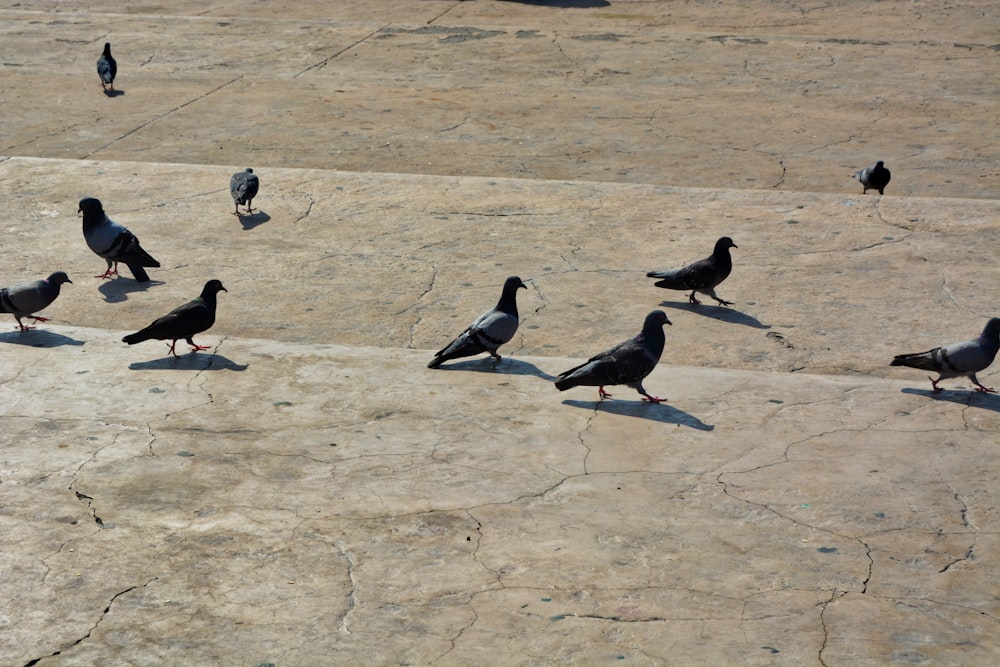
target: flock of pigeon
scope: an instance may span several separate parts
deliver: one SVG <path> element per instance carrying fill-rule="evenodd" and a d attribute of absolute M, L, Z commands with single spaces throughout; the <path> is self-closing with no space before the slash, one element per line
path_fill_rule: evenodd
<path fill-rule="evenodd" d="M 666 400 L 649 394 L 641 384 L 657 365 L 665 345 L 663 326 L 672 324 L 663 310 L 654 310 L 645 317 L 641 333 L 560 374 L 554 384 L 561 391 L 580 386 L 597 386 L 600 399 L 611 396 L 604 387 L 622 384 L 637 390 L 644 400 L 656 403 Z M 895 356 L 890 365 L 911 367 L 938 373 L 938 378 L 930 378 L 934 393 L 940 392 L 940 380 L 965 376 L 976 385 L 976 391 L 995 392 L 979 382 L 975 374 L 991 365 L 1000 347 L 1000 318 L 991 318 L 977 338 L 916 353 Z M 104 279 L 118 276 L 118 263 L 125 264 L 140 284 L 151 280 L 145 269 L 159 267 L 160 263 L 142 248 L 136 235 L 107 216 L 100 201 L 94 198 L 81 199 L 78 212 L 83 215 L 83 234 L 88 247 L 107 262 L 106 272 L 96 277 Z M 527 286 L 518 276 L 511 276 L 504 282 L 500 300 L 434 356 L 427 366 L 435 369 L 446 361 L 487 353 L 499 364 L 498 348 L 513 338 L 519 326 L 516 293 Z M 176 308 L 144 328 L 121 339 L 130 345 L 149 340 L 170 340 L 169 351 L 176 357 L 176 340 L 184 339 L 195 353 L 209 348 L 195 344 L 192 337 L 214 325 L 218 292 L 227 291 L 219 279 L 209 280 L 197 298 Z M 698 305 L 697 292 L 710 297 L 723 307 L 732 304 L 716 295 L 715 288 L 730 275 L 732 268 L 730 249 L 739 247 L 728 237 L 718 238 L 711 256 L 683 267 L 646 273 L 658 288 L 690 291 L 689 302 Z M 26 317 L 41 323 L 49 320 L 35 314 L 50 305 L 59 296 L 61 285 L 73 282 L 60 270 L 43 279 L 0 288 L 0 312 L 13 314 L 20 332 L 32 329 L 21 321 Z M 235 205 L 234 215 L 241 215 L 240 206 L 246 206 L 246 214 L 253 214 L 252 201 L 259 191 L 259 180 L 250 167 L 231 176 L 229 189 Z M 867 192 L 870 188 L 882 195 L 892 176 L 882 160 L 853 174 Z M 96 65 L 103 89 L 113 91 L 118 67 L 107 42 Z"/>
<path fill-rule="evenodd" d="M 654 310 L 647 315 L 639 334 L 560 374 L 554 384 L 561 391 L 579 386 L 597 386 L 599 398 L 611 397 L 605 386 L 623 385 L 636 389 L 646 402 L 660 403 L 664 399 L 650 395 L 641 384 L 658 363 L 665 345 L 663 326 L 672 324 L 662 310 Z M 996 391 L 981 384 L 975 374 L 990 366 L 1000 349 L 1000 318 L 991 318 L 978 338 L 936 348 L 923 352 L 895 356 L 890 365 L 911 367 L 939 373 L 937 379 L 930 378 L 934 393 L 940 392 L 939 382 L 944 379 L 965 376 L 976 385 L 976 391 L 991 392 Z M 446 361 L 487 353 L 498 363 L 502 360 L 497 349 L 514 337 L 519 325 L 516 290 L 527 287 L 519 277 L 511 276 L 505 280 L 499 303 L 479 317 L 450 343 L 435 354 L 427 367 L 436 368 Z M 732 271 L 730 248 L 738 247 L 730 237 L 722 237 L 717 240 L 711 256 L 680 268 L 649 272 L 646 277 L 657 278 L 656 287 L 690 292 L 689 303 L 700 304 L 695 293 L 708 295 L 721 305 L 732 304 L 716 295 L 715 289 Z M 883 167 L 881 161 L 874 167 L 858 173 L 866 174 Z M 888 180 L 888 175 L 876 185 L 866 186 L 884 188 Z"/>

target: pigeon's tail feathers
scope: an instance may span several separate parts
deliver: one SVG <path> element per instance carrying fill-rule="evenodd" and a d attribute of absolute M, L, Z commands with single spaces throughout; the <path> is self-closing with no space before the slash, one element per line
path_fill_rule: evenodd
<path fill-rule="evenodd" d="M 470 331 L 466 330 L 447 346 L 436 353 L 434 358 L 428 364 L 428 368 L 437 368 L 443 363 L 450 360 L 472 356 L 489 351 L 486 347 L 479 342 L 474 336 L 470 335 Z"/>
<path fill-rule="evenodd" d="M 137 282 L 141 283 L 150 282 L 150 277 L 141 264 L 133 263 L 126 264 Z M 159 267 L 159 263 L 156 263 L 149 266 Z"/>
<path fill-rule="evenodd" d="M 133 345 L 139 343 L 152 339 L 154 336 L 151 332 L 152 327 L 148 327 L 135 333 L 124 336 L 122 341 L 129 345 Z"/>
<path fill-rule="evenodd" d="M 671 289 L 688 289 L 687 281 L 682 279 L 682 276 L 679 275 L 679 270 L 668 270 L 652 272 L 647 273 L 647 277 L 659 279 L 653 286 Z"/>
<path fill-rule="evenodd" d="M 11 301 L 8 289 L 6 288 L 0 288 L 0 312 L 5 313 L 15 313 L 14 307 Z"/>
<path fill-rule="evenodd" d="M 940 370 L 940 365 L 936 358 L 936 354 L 941 348 L 936 348 L 925 352 L 896 355 L 890 364 L 892 366 L 902 366 L 937 372 Z"/>

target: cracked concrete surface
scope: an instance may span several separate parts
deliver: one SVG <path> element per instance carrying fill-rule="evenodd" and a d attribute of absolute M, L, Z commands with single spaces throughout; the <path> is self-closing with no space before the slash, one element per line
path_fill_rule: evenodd
<path fill-rule="evenodd" d="M 698 1 L 463 2 L 125 3 L 113 12 L 95 2 L 0 2 L 0 70 L 6 91 L 0 141 L 4 285 L 65 269 L 73 279 L 33 332 L 0 331 L 0 665 L 168 664 L 273 665 L 330 664 L 993 664 L 1000 653 L 996 510 L 1000 400 L 952 379 L 938 396 L 920 371 L 886 366 L 893 355 L 970 337 L 1000 311 L 998 145 L 993 139 L 996 7 L 988 3 L 742 3 L 722 11 Z M 637 331 L 646 312 L 659 306 L 670 314 L 666 352 L 645 387 L 670 401 L 652 406 L 624 387 L 600 403 L 592 387 L 556 392 L 555 374 Z M 105 267 L 83 244 L 76 203 L 93 195 L 162 262 L 149 285 L 91 277 Z M 425 369 L 430 354 L 496 301 L 505 276 L 528 281 L 518 298 L 522 326 L 496 369 L 482 358 Z M 216 325 L 197 339 L 213 349 L 172 359 L 155 340 L 128 348 L 120 338 L 190 298 L 213 276 L 225 282 Z M 722 234 L 735 238 L 734 271 L 718 290 L 734 307 L 690 306 L 684 293 L 656 289 L 644 273 L 700 259 Z M 231 216 L 228 175 L 249 165 L 262 177 L 256 216 Z M 885 196 L 862 195 L 850 173 L 881 157 L 894 172 Z M 102 96 L 93 65 L 105 39 L 119 58 L 121 95 Z M 1000 382 L 996 364 L 978 377 L 989 386 Z"/>

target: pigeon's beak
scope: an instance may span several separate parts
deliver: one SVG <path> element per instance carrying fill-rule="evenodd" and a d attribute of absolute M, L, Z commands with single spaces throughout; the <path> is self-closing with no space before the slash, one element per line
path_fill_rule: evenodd
<path fill-rule="evenodd" d="M 72 281 L 67 278 L 66 282 L 71 284 L 74 282 Z"/>

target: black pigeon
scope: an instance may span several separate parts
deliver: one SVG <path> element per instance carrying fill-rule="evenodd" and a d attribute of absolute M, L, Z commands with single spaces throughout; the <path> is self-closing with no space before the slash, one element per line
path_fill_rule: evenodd
<path fill-rule="evenodd" d="M 993 388 L 986 387 L 977 380 L 976 373 L 985 369 L 992 363 L 1000 349 L 1000 318 L 992 318 L 987 323 L 982 332 L 977 338 L 936 348 L 924 352 L 896 355 L 890 365 L 895 366 L 903 366 L 932 371 L 939 374 L 938 379 L 930 378 L 934 393 L 939 393 L 942 389 L 937 385 L 943 379 L 967 376 L 976 386 L 976 391 L 987 392 L 996 392 Z"/>
<path fill-rule="evenodd" d="M 608 385 L 625 385 L 635 389 L 648 401 L 658 403 L 667 399 L 650 396 L 642 386 L 642 380 L 651 373 L 660 359 L 665 343 L 663 324 L 672 324 L 662 310 L 654 310 L 646 316 L 641 333 L 606 351 L 592 357 L 586 362 L 560 374 L 554 386 L 561 391 L 578 386 L 599 386 L 599 398 L 611 397 L 603 388 Z"/>
<path fill-rule="evenodd" d="M 234 215 L 240 216 L 239 206 L 242 204 L 246 206 L 248 214 L 252 214 L 253 210 L 251 206 L 251 202 L 258 192 L 259 188 L 259 179 L 253 172 L 253 168 L 247 168 L 242 172 L 238 172 L 233 174 L 230 181 L 230 190 L 235 206 Z"/>
<path fill-rule="evenodd" d="M 139 240 L 128 229 L 107 217 L 100 201 L 94 198 L 85 198 L 79 202 L 79 211 L 83 216 L 83 233 L 86 241 L 91 250 L 107 261 L 107 272 L 95 277 L 108 278 L 118 275 L 117 262 L 122 262 L 127 265 L 137 281 L 141 283 L 147 282 L 151 279 L 143 267 L 160 267 L 160 263 L 140 247 Z"/>
<path fill-rule="evenodd" d="M 648 272 L 647 277 L 660 279 L 654 286 L 668 289 L 681 290 L 692 290 L 688 301 L 693 304 L 702 303 L 695 298 L 695 292 L 700 292 L 711 297 L 721 305 L 727 306 L 733 304 L 718 297 L 713 289 L 730 275 L 732 268 L 732 261 L 729 249 L 738 247 L 730 237 L 722 237 L 717 240 L 711 256 L 681 268 L 660 271 Z"/>
<path fill-rule="evenodd" d="M 17 321 L 17 326 L 22 332 L 34 328 L 23 324 L 21 317 L 27 317 L 38 322 L 46 322 L 50 319 L 34 315 L 35 312 L 42 310 L 48 306 L 59 296 L 60 286 L 64 283 L 72 283 L 65 272 L 59 271 L 51 274 L 45 279 L 27 282 L 0 289 L 0 312 L 13 314 Z"/>
<path fill-rule="evenodd" d="M 102 55 L 97 59 L 97 70 L 101 81 L 102 87 L 106 92 L 110 84 L 110 91 L 114 91 L 114 82 L 117 72 L 117 63 L 111 53 L 111 45 L 106 41 Z"/>
<path fill-rule="evenodd" d="M 206 283 L 199 297 L 188 303 L 178 307 L 156 320 L 140 331 L 123 337 L 122 341 L 130 345 L 152 339 L 161 340 L 171 339 L 169 346 L 170 351 L 176 358 L 175 345 L 178 339 L 184 339 L 192 347 L 192 351 L 208 350 L 210 346 L 200 346 L 194 343 L 193 336 L 207 330 L 214 324 L 216 314 L 217 296 L 218 291 L 227 291 L 219 280 L 213 279 Z"/>
<path fill-rule="evenodd" d="M 512 339 L 516 332 L 519 324 L 516 296 L 517 289 L 528 288 L 518 276 L 512 276 L 507 278 L 503 286 L 502 293 L 496 307 L 485 312 L 448 345 L 436 353 L 433 359 L 426 365 L 430 368 L 438 368 L 443 362 L 458 358 L 473 356 L 484 352 L 489 353 L 498 363 L 503 359 L 497 352 L 498 348 Z"/>
<path fill-rule="evenodd" d="M 855 173 L 854 176 L 863 186 L 863 194 L 866 194 L 868 189 L 876 189 L 881 195 L 891 179 L 891 174 L 889 170 L 884 167 L 884 162 L 880 160 L 873 166 L 865 168 Z"/>

